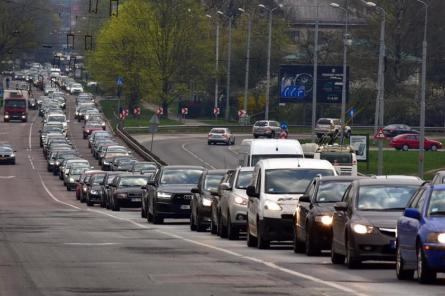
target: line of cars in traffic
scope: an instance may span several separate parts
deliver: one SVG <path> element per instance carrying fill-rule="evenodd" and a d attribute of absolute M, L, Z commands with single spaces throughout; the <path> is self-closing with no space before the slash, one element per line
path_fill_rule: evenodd
<path fill-rule="evenodd" d="M 117 212 L 123 207 L 141 207 L 140 215 L 150 223 L 161 224 L 167 219 L 175 218 L 188 219 L 192 231 L 206 231 L 233 240 L 244 234 L 247 246 L 267 249 L 274 242 L 291 241 L 295 252 L 305 252 L 308 256 L 320 255 L 324 250 L 331 251 L 332 264 L 346 264 L 350 268 L 361 267 L 364 260 L 396 260 L 396 272 L 399 279 L 412 279 L 416 269 L 420 283 L 427 283 L 435 279 L 438 272 L 445 271 L 443 256 L 445 252 L 445 185 L 430 184 L 412 176 L 377 176 L 369 177 L 339 176 L 334 166 L 326 160 L 305 158 L 297 140 L 254 140 L 246 141 L 247 146 L 252 144 L 270 146 L 274 152 L 266 153 L 266 149 L 247 150 L 239 167 L 234 169 L 208 170 L 200 166 L 173 165 L 158 167 L 152 163 L 138 162 L 124 146 L 99 124 L 94 124 L 96 116 L 85 118 L 95 108 L 89 99 L 80 94 L 76 99 L 76 116 L 83 124 L 83 135 L 87 140 L 93 156 L 98 160 L 101 170 L 94 170 L 89 162 L 81 157 L 71 145 L 63 131 L 63 126 L 46 121 L 41 134 L 44 154 L 48 159 L 48 169 L 61 178 L 68 190 L 75 189 L 76 198 L 90 206 L 97 204 Z M 296 148 L 292 151 L 283 148 L 290 143 Z"/>

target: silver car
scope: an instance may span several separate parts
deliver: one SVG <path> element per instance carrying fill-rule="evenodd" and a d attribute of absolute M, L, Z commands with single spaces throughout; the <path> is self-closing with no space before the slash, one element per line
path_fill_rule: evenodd
<path fill-rule="evenodd" d="M 208 135 L 208 145 L 220 143 L 223 143 L 227 145 L 234 145 L 235 143 L 235 137 L 232 133 L 229 128 L 215 128 L 211 129 Z"/>
<path fill-rule="evenodd" d="M 253 127 L 252 133 L 253 133 L 254 138 L 263 137 L 271 138 L 275 138 L 278 137 L 281 131 L 280 123 L 276 121 L 260 120 L 262 121 L 256 121 Z"/>
<path fill-rule="evenodd" d="M 230 178 L 228 183 L 220 183 L 219 217 L 218 220 L 221 227 L 220 233 L 221 237 L 227 237 L 231 240 L 238 239 L 240 230 L 245 232 L 246 226 L 247 209 L 248 197 L 246 193 L 246 188 L 250 183 L 254 168 L 255 167 L 239 167 L 236 171 L 234 175 Z"/>

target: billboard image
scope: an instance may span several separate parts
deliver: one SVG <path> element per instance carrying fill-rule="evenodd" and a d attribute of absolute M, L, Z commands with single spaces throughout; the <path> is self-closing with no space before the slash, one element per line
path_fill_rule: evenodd
<path fill-rule="evenodd" d="M 279 79 L 280 85 L 279 89 L 280 93 L 280 103 L 292 102 L 299 103 L 312 102 L 313 88 L 314 84 L 313 69 L 313 65 L 282 65 L 280 68 L 280 74 Z M 317 103 L 341 103 L 343 79 L 343 66 L 318 66 L 317 89 Z M 347 79 L 348 77 L 349 68 L 347 74 Z"/>

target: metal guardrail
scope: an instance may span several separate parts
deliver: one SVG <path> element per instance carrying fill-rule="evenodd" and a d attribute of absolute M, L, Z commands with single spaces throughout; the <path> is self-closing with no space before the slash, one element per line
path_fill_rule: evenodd
<path fill-rule="evenodd" d="M 132 149 L 145 160 L 156 163 L 157 166 L 159 167 L 167 165 L 164 161 L 151 152 L 136 140 L 123 128 L 118 123 L 116 126 L 116 134 Z"/>

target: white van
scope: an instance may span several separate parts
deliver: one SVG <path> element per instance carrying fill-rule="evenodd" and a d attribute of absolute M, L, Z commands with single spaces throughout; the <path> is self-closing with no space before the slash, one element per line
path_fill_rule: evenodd
<path fill-rule="evenodd" d="M 323 159 L 329 161 L 333 164 L 337 171 L 338 175 L 345 176 L 357 176 L 358 172 L 357 158 L 355 152 L 353 148 L 349 146 L 331 145 L 325 145 L 318 148 L 314 154 L 314 159 Z"/>
<path fill-rule="evenodd" d="M 284 139 L 246 139 L 242 141 L 239 154 L 239 165 L 243 167 L 255 166 L 258 161 L 262 159 L 279 158 L 304 158 L 303 150 L 299 141 L 298 140 Z"/>
<path fill-rule="evenodd" d="M 253 174 L 250 186 L 247 187 L 247 195 L 249 196 L 247 208 L 247 245 L 251 247 L 256 246 L 261 249 L 268 248 L 271 241 L 287 241 L 293 239 L 293 217 L 300 197 L 305 191 L 312 179 L 317 176 L 337 176 L 336 170 L 330 162 L 324 160 L 293 158 L 294 159 L 287 158 L 283 159 L 268 159 L 260 160 L 256 165 Z"/>

